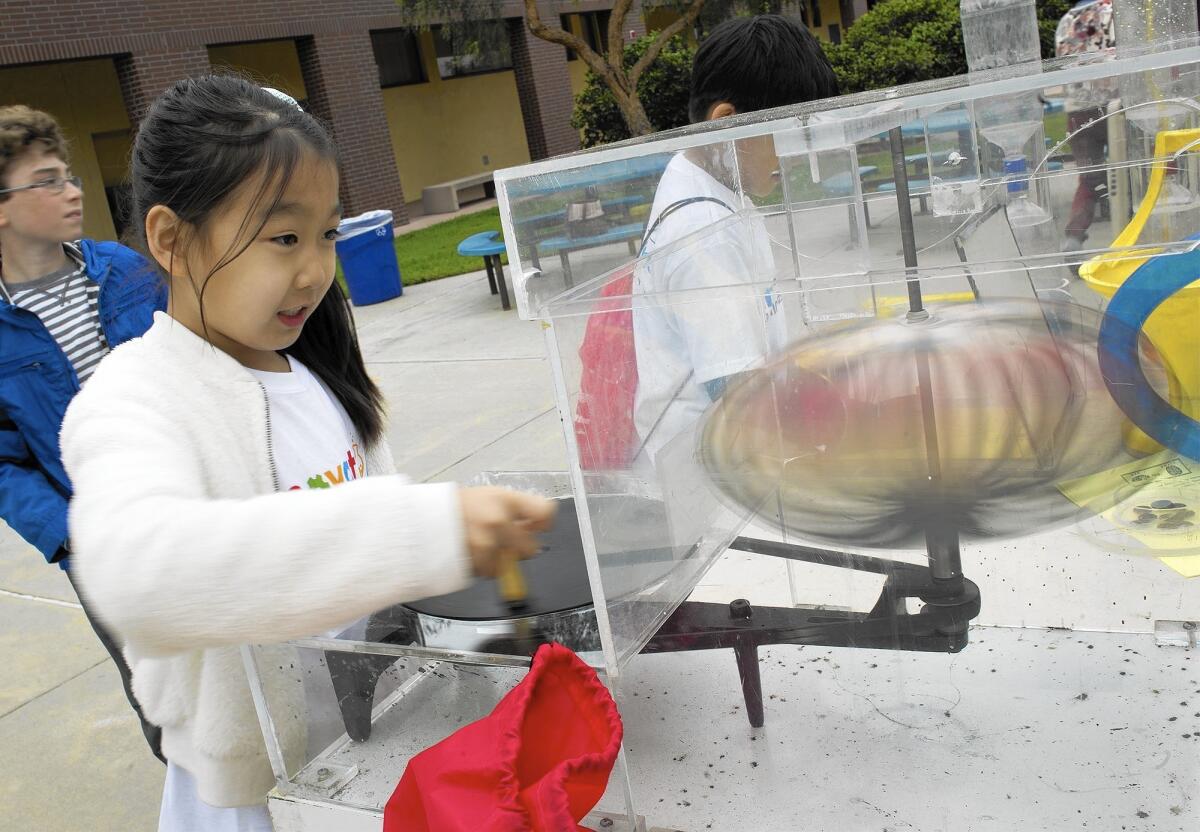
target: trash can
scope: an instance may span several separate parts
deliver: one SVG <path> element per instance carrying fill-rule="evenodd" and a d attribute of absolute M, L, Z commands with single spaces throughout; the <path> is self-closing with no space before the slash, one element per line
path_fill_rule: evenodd
<path fill-rule="evenodd" d="M 357 306 L 369 305 L 394 298 L 402 294 L 402 282 L 394 247 L 393 213 L 387 210 L 375 210 L 344 220 L 339 224 L 336 249 L 353 304 Z"/>

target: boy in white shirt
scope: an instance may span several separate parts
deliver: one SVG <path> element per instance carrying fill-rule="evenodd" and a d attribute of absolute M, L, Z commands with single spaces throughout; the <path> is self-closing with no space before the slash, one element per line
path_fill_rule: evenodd
<path fill-rule="evenodd" d="M 749 234 L 741 223 L 716 225 L 751 205 L 739 195 L 767 196 L 778 186 L 778 162 L 771 136 L 739 140 L 731 153 L 710 146 L 680 153 L 669 164 L 657 188 L 642 253 L 648 256 L 704 229 L 704 239 L 636 272 L 633 322 L 638 374 L 634 419 L 641 448 L 638 458 L 651 460 L 671 440 L 691 427 L 722 393 L 732 377 L 757 365 L 767 353 L 772 330 L 783 327 L 773 295 L 755 296 L 745 288 L 754 278 L 771 245 L 761 221 L 751 218 Z M 836 76 L 816 39 L 807 29 L 780 15 L 730 19 L 715 28 L 698 50 L 693 65 L 689 118 L 694 123 L 838 95 Z M 730 286 L 730 302 L 660 305 L 648 295 Z"/>

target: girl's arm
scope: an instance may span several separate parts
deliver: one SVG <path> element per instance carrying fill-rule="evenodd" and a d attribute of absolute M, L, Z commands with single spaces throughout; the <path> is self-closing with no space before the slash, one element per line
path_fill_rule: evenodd
<path fill-rule="evenodd" d="M 471 575 L 457 490 L 452 484 L 410 485 L 399 476 L 369 477 L 326 490 L 298 491 L 238 499 L 213 499 L 208 493 L 221 485 L 208 482 L 184 426 L 148 403 L 142 385 L 111 376 L 93 379 L 68 410 L 62 433 L 63 458 L 75 489 L 69 512 L 74 565 L 88 599 L 120 636 L 144 654 L 161 654 L 218 646 L 283 640 L 315 633 L 398 602 L 455 591 L 467 585 Z"/>

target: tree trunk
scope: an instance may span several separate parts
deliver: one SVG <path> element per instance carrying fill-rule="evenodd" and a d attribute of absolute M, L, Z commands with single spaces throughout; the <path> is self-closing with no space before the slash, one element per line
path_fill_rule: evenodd
<path fill-rule="evenodd" d="M 625 17 L 631 5 L 630 0 L 619 0 L 613 7 L 609 27 L 609 54 L 607 58 L 600 56 L 581 39 L 563 29 L 550 27 L 541 21 L 536 0 L 525 0 L 525 19 L 530 32 L 543 40 L 565 46 L 575 51 L 592 72 L 601 77 L 612 93 L 624 120 L 633 136 L 647 135 L 655 131 L 637 94 L 637 82 L 644 70 L 657 56 L 670 38 L 694 23 L 705 0 L 691 0 L 691 5 L 681 17 L 663 29 L 647 51 L 631 70 L 627 71 L 623 64 L 624 41 L 621 35 Z"/>
<path fill-rule="evenodd" d="M 656 131 L 650 121 L 639 98 L 635 96 L 629 96 L 622 93 L 618 93 L 614 90 L 614 95 L 617 104 L 632 136 L 644 136 Z"/>

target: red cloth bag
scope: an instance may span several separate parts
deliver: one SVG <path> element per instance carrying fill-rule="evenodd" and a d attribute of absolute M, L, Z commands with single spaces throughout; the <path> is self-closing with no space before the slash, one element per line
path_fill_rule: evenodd
<path fill-rule="evenodd" d="M 632 311 L 628 306 L 633 287 L 633 264 L 605 286 L 588 318 L 579 353 L 581 364 L 580 390 L 574 424 L 581 465 L 584 470 L 622 469 L 628 467 L 638 449 L 638 438 L 633 413 L 638 382 Z"/>
<path fill-rule="evenodd" d="M 622 742 L 622 722 L 611 695 L 592 670 L 570 650 L 555 643 L 538 648 L 527 676 L 497 704 L 491 715 L 470 724 L 412 758 L 384 810 L 384 832 L 576 832 L 580 821 L 602 796 Z"/>

